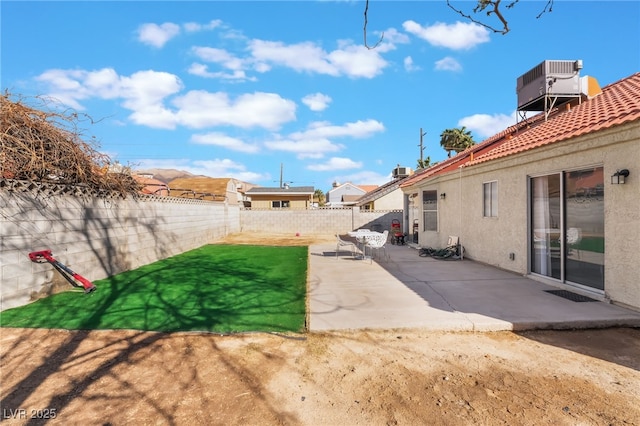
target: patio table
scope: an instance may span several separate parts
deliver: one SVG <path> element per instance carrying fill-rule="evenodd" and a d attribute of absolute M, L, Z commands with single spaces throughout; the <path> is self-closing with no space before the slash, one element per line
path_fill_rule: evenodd
<path fill-rule="evenodd" d="M 382 235 L 382 233 L 374 231 L 368 230 L 358 230 L 354 231 L 348 231 L 348 235 L 355 238 L 358 243 L 361 244 L 362 259 L 369 259 L 366 255 L 366 241 L 367 237 L 374 235 Z"/>

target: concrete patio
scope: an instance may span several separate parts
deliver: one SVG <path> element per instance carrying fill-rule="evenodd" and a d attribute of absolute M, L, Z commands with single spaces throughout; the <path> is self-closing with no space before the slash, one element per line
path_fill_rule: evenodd
<path fill-rule="evenodd" d="M 419 328 L 441 331 L 481 331 L 593 328 L 620 326 L 640 327 L 640 313 L 600 300 L 577 302 L 545 291 L 559 289 L 513 273 L 468 260 L 441 260 L 419 256 L 417 248 L 387 244 L 388 260 L 375 260 L 370 264 L 369 260 L 354 259 L 348 249 L 342 248 L 336 257 L 336 243 L 324 243 L 310 246 L 309 301 L 309 331 L 318 331 L 357 329 L 388 329 Z"/>

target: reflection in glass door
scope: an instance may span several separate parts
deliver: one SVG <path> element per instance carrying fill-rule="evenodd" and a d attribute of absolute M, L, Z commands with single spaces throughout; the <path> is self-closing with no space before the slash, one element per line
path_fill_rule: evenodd
<path fill-rule="evenodd" d="M 603 167 L 593 168 L 565 173 L 565 197 L 566 237 L 565 280 L 604 291 L 604 188 Z"/>
<path fill-rule="evenodd" d="M 560 280 L 589 287 L 600 290 L 604 290 L 604 179 L 602 166 L 586 169 L 537 177 L 530 179 L 531 209 L 531 272 Z"/>
<path fill-rule="evenodd" d="M 531 240 L 531 266 L 532 272 L 561 280 L 561 250 L 560 246 L 561 202 L 560 174 L 537 177 L 531 180 L 532 213 Z"/>

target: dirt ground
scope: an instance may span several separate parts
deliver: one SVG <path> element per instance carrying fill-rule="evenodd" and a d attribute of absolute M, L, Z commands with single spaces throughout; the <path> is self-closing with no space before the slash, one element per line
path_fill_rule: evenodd
<path fill-rule="evenodd" d="M 1 328 L 0 333 L 0 390 L 2 422 L 11 424 L 118 425 L 466 425 L 640 425 L 640 329 L 620 328 L 594 330 L 473 333 L 444 333 L 419 330 L 396 330 L 293 334 L 284 335 L 260 333 L 225 336 L 201 333 L 156 333 L 132 331 L 74 331 Z M 306 245 L 305 237 L 288 238 Z"/>

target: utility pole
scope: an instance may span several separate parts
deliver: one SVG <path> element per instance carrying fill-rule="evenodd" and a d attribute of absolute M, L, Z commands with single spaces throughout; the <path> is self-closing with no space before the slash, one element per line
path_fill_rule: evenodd
<path fill-rule="evenodd" d="M 279 187 L 282 188 L 283 186 L 283 163 L 281 163 L 280 172 L 280 183 Z"/>
<path fill-rule="evenodd" d="M 420 164 L 424 163 L 423 162 L 423 152 L 425 148 L 423 145 L 423 135 L 424 137 L 427 133 L 428 132 L 423 132 L 423 130 L 424 129 L 420 128 L 420 139 L 419 137 L 420 143 L 419 145 L 420 149 Z"/>

